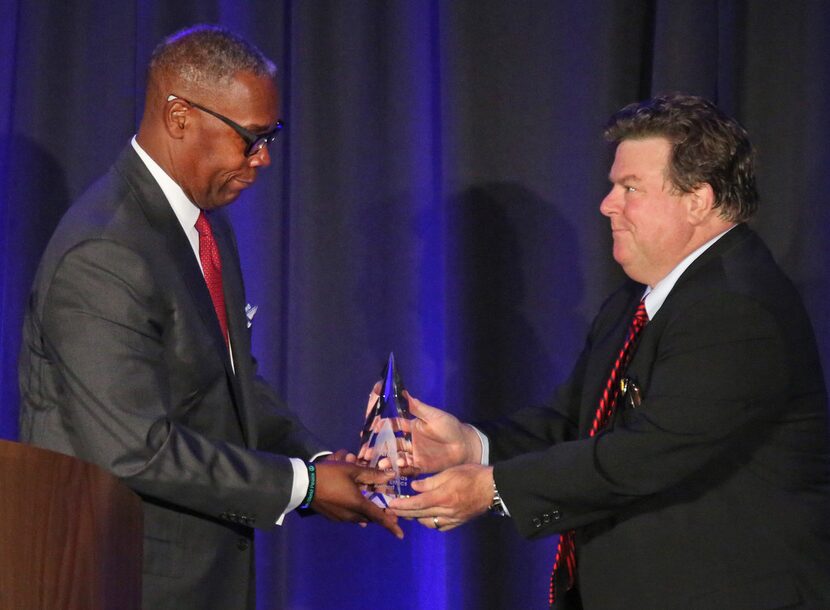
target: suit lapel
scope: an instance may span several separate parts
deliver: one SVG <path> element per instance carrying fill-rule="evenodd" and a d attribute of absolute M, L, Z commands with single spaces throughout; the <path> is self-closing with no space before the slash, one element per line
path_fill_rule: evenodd
<path fill-rule="evenodd" d="M 238 259 L 236 245 L 229 224 L 223 215 L 213 215 L 216 220 L 212 225 L 219 250 L 222 264 L 223 289 L 228 319 L 228 326 L 233 353 L 235 374 L 230 377 L 244 438 L 248 444 L 255 433 L 250 416 L 250 409 L 245 408 L 245 394 L 243 381 L 250 378 L 250 337 L 247 326 L 247 319 L 244 309 L 245 297 L 240 264 Z"/>
<path fill-rule="evenodd" d="M 228 361 L 227 352 L 209 292 L 190 244 L 178 220 L 160 188 L 130 145 L 117 162 L 116 167 L 136 192 L 136 199 L 149 223 L 164 236 L 171 260 L 191 295 L 196 308 L 217 350 L 225 353 L 224 360 Z M 226 367 L 230 368 L 230 363 L 226 362 Z"/>
<path fill-rule="evenodd" d="M 228 352 L 208 289 L 190 243 L 169 203 L 157 183 L 132 147 L 128 145 L 114 166 L 135 192 L 137 202 L 151 226 L 164 236 L 171 262 L 191 296 L 194 305 L 215 349 L 221 356 L 228 378 L 235 409 L 240 422 L 244 421 L 239 412 L 240 395 Z M 225 234 L 224 223 L 217 223 L 223 227 L 217 238 L 224 267 L 228 253 L 232 247 Z M 226 306 L 229 318 L 233 317 L 232 312 L 233 302 L 228 303 L 227 281 L 223 272 L 223 286 L 226 292 Z M 235 345 L 236 349 L 241 351 L 244 347 Z"/>
<path fill-rule="evenodd" d="M 192 297 L 201 318 L 209 334 L 215 350 L 222 354 L 222 359 L 228 374 L 232 374 L 228 352 L 208 289 L 200 268 L 194 256 L 193 251 L 188 240 L 174 215 L 173 220 L 175 224 L 169 227 L 166 233 L 167 243 L 171 255 L 176 262 L 180 274 Z"/>
<path fill-rule="evenodd" d="M 584 439 L 592 426 L 601 395 L 606 385 L 615 361 L 624 343 L 627 332 L 645 287 L 630 280 L 624 288 L 617 293 L 603 311 L 602 319 L 597 323 L 596 332 L 591 336 L 594 346 L 585 377 L 582 409 L 580 410 L 579 437 Z M 648 331 L 648 324 L 642 332 Z"/>

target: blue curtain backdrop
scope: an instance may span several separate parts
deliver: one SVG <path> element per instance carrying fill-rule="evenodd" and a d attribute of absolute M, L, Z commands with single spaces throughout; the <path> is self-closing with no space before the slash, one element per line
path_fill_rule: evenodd
<path fill-rule="evenodd" d="M 598 212 L 612 153 L 599 134 L 609 114 L 629 102 L 671 89 L 707 95 L 745 123 L 759 148 L 762 209 L 754 224 L 794 279 L 812 315 L 826 363 L 830 358 L 829 207 L 824 175 L 829 164 L 827 104 L 830 100 L 830 6 L 826 2 L 710 0 L 368 1 L 254 0 L 4 1 L 0 5 L 0 358 L 0 438 L 17 438 L 16 362 L 24 303 L 40 254 L 55 224 L 70 202 L 109 165 L 137 128 L 144 92 L 144 67 L 156 42 L 176 29 L 198 22 L 220 23 L 249 37 L 279 64 L 286 129 L 275 151 L 275 163 L 231 209 L 243 257 L 249 301 L 259 306 L 253 337 L 263 371 L 307 424 L 335 447 L 356 448 L 366 395 L 391 350 L 412 393 L 468 419 L 482 419 L 545 399 L 568 373 L 595 310 L 622 276 L 611 260 L 608 225 Z M 259 608 L 303 610 L 383 608 L 416 609 L 546 608 L 547 580 L 556 540 L 524 541 L 508 521 L 487 517 L 442 535 L 408 524 L 403 543 L 380 531 L 291 516 L 279 531 L 258 537 Z"/>

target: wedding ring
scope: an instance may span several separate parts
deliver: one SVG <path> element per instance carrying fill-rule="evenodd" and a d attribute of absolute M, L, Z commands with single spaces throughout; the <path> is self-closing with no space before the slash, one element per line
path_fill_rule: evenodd
<path fill-rule="evenodd" d="M 432 520 L 436 530 L 440 530 L 440 527 L 438 522 L 438 518 L 437 516 L 433 516 Z"/>

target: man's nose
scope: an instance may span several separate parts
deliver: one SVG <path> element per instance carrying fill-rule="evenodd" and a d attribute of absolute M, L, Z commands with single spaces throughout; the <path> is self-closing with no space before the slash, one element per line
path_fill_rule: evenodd
<path fill-rule="evenodd" d="M 619 210 L 619 195 L 616 193 L 614 188 L 612 188 L 602 201 L 599 208 L 601 213 L 606 216 L 609 216 Z"/>
<path fill-rule="evenodd" d="M 248 158 L 249 165 L 253 167 L 268 167 L 271 163 L 270 153 L 267 145 L 264 145 Z"/>

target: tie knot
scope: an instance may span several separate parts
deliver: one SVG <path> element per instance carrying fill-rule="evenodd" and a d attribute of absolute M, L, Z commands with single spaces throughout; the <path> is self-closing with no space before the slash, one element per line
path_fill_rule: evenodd
<path fill-rule="evenodd" d="M 645 325 L 649 320 L 648 314 L 646 309 L 644 300 L 641 300 L 635 313 L 634 319 L 635 323 L 641 325 Z"/>
<path fill-rule="evenodd" d="M 204 211 L 200 211 L 200 212 L 195 224 L 195 228 L 200 235 L 212 235 L 211 227 L 208 219 Z"/>

